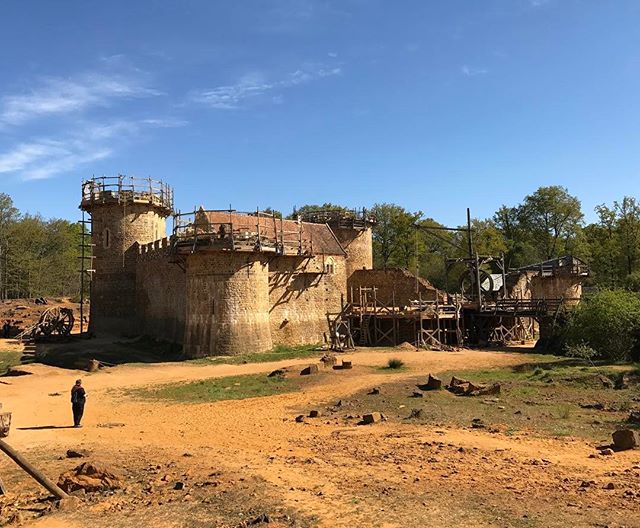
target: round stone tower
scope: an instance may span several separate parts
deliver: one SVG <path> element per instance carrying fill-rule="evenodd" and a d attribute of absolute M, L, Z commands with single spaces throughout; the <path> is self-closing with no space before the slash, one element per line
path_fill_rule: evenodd
<path fill-rule="evenodd" d="M 189 254 L 186 260 L 187 288 L 187 310 L 184 346 L 183 350 L 186 357 L 194 358 L 215 355 L 237 355 L 248 351 L 261 352 L 269 350 L 273 347 L 269 321 L 269 284 L 268 259 L 260 253 L 233 251 L 217 252 L 204 250 Z"/>
<path fill-rule="evenodd" d="M 168 185 L 154 180 L 121 176 L 111 177 L 95 177 L 82 183 L 82 199 L 80 208 L 90 214 L 93 250 L 93 273 L 91 287 L 90 331 L 97 333 L 134 334 L 136 324 L 135 311 L 136 264 L 139 245 L 153 242 L 166 236 L 166 218 L 173 212 L 173 191 Z"/>
<path fill-rule="evenodd" d="M 308 213 L 303 216 L 303 221 L 328 224 L 347 254 L 346 263 L 346 276 L 348 280 L 354 271 L 364 269 L 373 269 L 372 229 L 375 224 L 375 218 L 366 208 L 359 211 L 320 211 Z"/>

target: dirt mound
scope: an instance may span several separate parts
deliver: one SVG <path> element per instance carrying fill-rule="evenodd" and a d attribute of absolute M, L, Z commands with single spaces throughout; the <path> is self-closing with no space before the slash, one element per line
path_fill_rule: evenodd
<path fill-rule="evenodd" d="M 58 486 L 68 493 L 82 489 L 86 492 L 93 492 L 120 489 L 123 485 L 123 481 L 121 477 L 104 464 L 96 462 L 85 462 L 74 469 L 60 475 L 58 482 Z"/>
<path fill-rule="evenodd" d="M 411 351 L 417 351 L 416 347 L 412 344 L 408 342 L 404 342 L 400 344 L 394 347 L 394 348 L 398 350 Z"/>
<path fill-rule="evenodd" d="M 4 337 L 13 338 L 21 332 L 37 323 L 42 313 L 48 308 L 57 307 L 69 308 L 73 310 L 75 319 L 73 332 L 79 331 L 79 322 L 80 305 L 66 298 L 51 298 L 41 299 L 16 299 L 0 301 L 0 327 L 7 321 L 10 326 L 9 335 L 5 336 L 0 331 L 0 338 Z M 85 319 L 88 317 L 89 308 L 87 304 L 85 308 Z M 85 320 L 85 324 L 89 321 Z"/>

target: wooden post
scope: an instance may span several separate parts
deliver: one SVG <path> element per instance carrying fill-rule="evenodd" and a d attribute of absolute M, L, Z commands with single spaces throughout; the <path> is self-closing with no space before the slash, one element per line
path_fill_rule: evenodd
<path fill-rule="evenodd" d="M 0 450 L 2 451 L 27 473 L 52 494 L 59 499 L 63 499 L 68 498 L 68 495 L 47 477 L 33 466 L 16 451 L 4 441 L 0 439 Z"/>

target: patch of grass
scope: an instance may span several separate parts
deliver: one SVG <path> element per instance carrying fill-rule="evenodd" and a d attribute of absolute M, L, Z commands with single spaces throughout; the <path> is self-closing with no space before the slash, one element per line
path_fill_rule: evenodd
<path fill-rule="evenodd" d="M 601 441 L 610 440 L 611 432 L 626 420 L 634 398 L 640 397 L 640 384 L 636 375 L 637 365 L 601 365 L 588 367 L 563 358 L 544 358 L 542 364 L 531 363 L 526 366 L 504 367 L 476 370 L 458 370 L 437 373 L 446 385 L 453 376 L 484 384 L 500 383 L 502 390 L 500 395 L 485 397 L 458 397 L 445 390 L 424 392 L 423 398 L 410 399 L 414 390 L 412 383 L 424 383 L 424 376 L 385 383 L 383 390 L 386 398 L 378 401 L 376 410 L 383 412 L 391 421 L 406 419 L 408 405 L 424 411 L 415 422 L 441 426 L 445 424 L 469 428 L 474 417 L 482 419 L 488 426 L 509 435 L 528 434 L 551 437 L 572 436 Z M 630 379 L 628 388 L 620 390 L 604 387 L 600 375 L 606 375 L 614 380 L 613 373 L 628 372 Z M 345 410 L 351 415 L 370 411 L 370 399 L 363 392 L 362 397 L 350 398 Z M 601 403 L 607 411 L 584 407 L 584 404 Z M 385 366 L 376 369 L 383 372 L 397 372 Z"/>
<path fill-rule="evenodd" d="M 16 366 L 21 364 L 22 352 L 12 351 L 0 351 L 0 375 L 5 374 L 10 367 Z"/>
<path fill-rule="evenodd" d="M 235 356 L 224 356 L 210 357 L 190 360 L 191 363 L 200 364 L 235 364 L 256 363 L 273 362 L 285 360 L 312 357 L 319 357 L 324 353 L 317 350 L 318 345 L 303 345 L 294 347 L 282 346 L 276 346 L 271 351 L 258 353 L 248 353 Z"/>
<path fill-rule="evenodd" d="M 187 383 L 174 383 L 132 390 L 127 394 L 146 399 L 158 399 L 182 402 L 193 402 L 197 403 L 230 400 L 238 400 L 257 397 L 263 397 L 297 391 L 302 383 L 301 379 L 295 379 L 278 376 L 270 377 L 263 373 L 252 375 L 232 376 L 220 378 L 214 378 Z"/>
<path fill-rule="evenodd" d="M 390 369 L 400 369 L 404 366 L 404 362 L 400 359 L 398 358 L 390 358 L 387 363 L 387 367 Z"/>

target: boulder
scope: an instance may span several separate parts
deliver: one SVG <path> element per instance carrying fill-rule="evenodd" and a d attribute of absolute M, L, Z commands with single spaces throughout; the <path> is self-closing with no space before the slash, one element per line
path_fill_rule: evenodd
<path fill-rule="evenodd" d="M 640 437 L 637 431 L 629 429 L 621 429 L 614 432 L 612 436 L 614 445 L 617 450 L 624 450 L 633 449 L 640 446 Z"/>
<path fill-rule="evenodd" d="M 306 367 L 300 372 L 300 375 L 308 375 L 317 374 L 319 371 L 318 365 L 314 364 Z"/>
<path fill-rule="evenodd" d="M 382 392 L 381 391 L 380 387 L 374 387 L 367 393 L 370 395 L 378 395 Z"/>
<path fill-rule="evenodd" d="M 320 411 L 313 409 L 315 410 L 310 410 L 308 416 L 310 418 L 316 418 L 321 416 L 321 415 Z"/>
<path fill-rule="evenodd" d="M 105 465 L 97 462 L 85 462 L 74 469 L 60 475 L 58 482 L 58 486 L 66 492 L 69 493 L 83 488 L 87 492 L 93 492 L 120 489 L 123 485 L 123 481 L 122 477 Z"/>
<path fill-rule="evenodd" d="M 286 373 L 284 369 L 277 369 L 275 370 L 274 370 L 268 374 L 268 377 L 281 377 L 285 376 L 285 372 Z"/>
<path fill-rule="evenodd" d="M 341 368 L 344 369 L 352 369 L 352 361 L 347 361 L 343 360 Z"/>
<path fill-rule="evenodd" d="M 380 412 L 371 412 L 373 413 L 364 414 L 362 417 L 362 424 L 366 424 L 365 425 L 379 422 L 382 420 L 382 416 Z"/>
<path fill-rule="evenodd" d="M 442 380 L 429 374 L 426 386 L 425 385 L 426 390 L 440 390 L 442 387 Z"/>
<path fill-rule="evenodd" d="M 470 381 L 457 378 L 453 376 L 450 383 L 446 388 L 451 392 L 457 395 L 466 396 L 473 396 L 496 395 L 501 393 L 501 387 L 499 383 L 495 383 L 491 385 L 476 384 Z"/>
<path fill-rule="evenodd" d="M 324 354 L 322 358 L 320 360 L 323 364 L 325 368 L 332 367 L 336 365 L 337 363 L 337 357 L 333 354 Z"/>
<path fill-rule="evenodd" d="M 70 449 L 66 451 L 66 457 L 69 458 L 83 458 L 87 457 L 89 453 L 87 451 L 80 449 Z"/>

